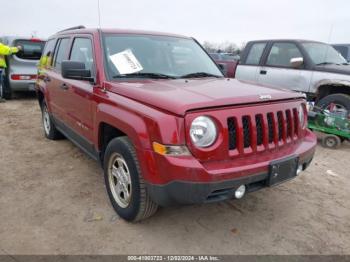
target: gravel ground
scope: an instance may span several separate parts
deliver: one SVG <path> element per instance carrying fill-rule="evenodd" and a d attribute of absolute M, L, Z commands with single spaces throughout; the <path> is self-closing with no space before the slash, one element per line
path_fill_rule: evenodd
<path fill-rule="evenodd" d="M 277 187 L 267 189 L 247 195 L 244 199 L 212 204 L 163 208 L 153 217 L 145 221 L 135 224 L 125 222 L 116 215 L 111 207 L 105 190 L 102 172 L 98 164 L 89 158 L 70 142 L 66 140 L 50 141 L 44 138 L 41 125 L 39 108 L 35 99 L 29 95 L 0 104 L 0 254 L 194 254 L 350 254 L 350 143 L 345 143 L 337 150 L 329 150 L 318 146 L 315 158 L 309 169 L 296 179 Z"/>

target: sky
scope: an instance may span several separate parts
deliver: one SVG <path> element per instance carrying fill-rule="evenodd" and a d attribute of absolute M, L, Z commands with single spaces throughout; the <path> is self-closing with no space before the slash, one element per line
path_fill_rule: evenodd
<path fill-rule="evenodd" d="M 101 27 L 108 28 L 139 29 L 175 33 L 194 37 L 201 42 L 208 41 L 218 43 L 228 41 L 240 45 L 250 40 L 284 38 L 294 38 L 315 40 L 333 43 L 350 43 L 350 0 L 239 0 L 223 0 L 219 1 L 205 0 L 126 0 L 100 0 L 100 15 Z M 19 35 L 23 36 L 35 34 L 36 36 L 45 38 L 60 30 L 73 26 L 82 25 L 95 28 L 99 26 L 98 11 L 98 0 L 1 0 L 0 35 Z"/>

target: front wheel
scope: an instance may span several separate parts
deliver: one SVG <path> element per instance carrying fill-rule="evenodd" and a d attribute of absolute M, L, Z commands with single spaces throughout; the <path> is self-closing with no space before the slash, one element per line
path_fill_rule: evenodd
<path fill-rule="evenodd" d="M 130 140 L 126 137 L 119 137 L 113 139 L 107 146 L 104 157 L 104 174 L 107 191 L 112 205 L 118 215 L 128 221 L 138 221 L 149 217 L 155 213 L 158 207 L 156 203 L 153 202 L 149 195 L 144 181 L 142 176 L 141 171 L 134 147 Z"/>
<path fill-rule="evenodd" d="M 343 114 L 347 116 L 350 116 L 350 95 L 342 94 L 332 94 L 323 98 L 318 101 L 317 106 L 321 108 L 321 109 L 325 109 L 333 113 L 338 113 Z"/>

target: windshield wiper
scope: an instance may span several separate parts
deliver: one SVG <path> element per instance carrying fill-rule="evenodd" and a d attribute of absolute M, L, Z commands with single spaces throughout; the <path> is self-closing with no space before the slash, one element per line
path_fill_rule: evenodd
<path fill-rule="evenodd" d="M 217 75 L 204 72 L 194 72 L 196 73 L 192 73 L 181 76 L 180 78 L 193 78 L 208 77 L 212 77 L 221 78 L 222 76 Z"/>
<path fill-rule="evenodd" d="M 177 79 L 175 78 L 177 77 L 164 74 L 158 73 L 149 73 L 143 72 L 145 73 L 133 73 L 129 74 L 117 75 L 113 76 L 113 78 L 127 78 L 140 77 L 145 78 L 162 79 Z"/>
<path fill-rule="evenodd" d="M 324 62 L 316 64 L 317 66 L 320 65 L 331 65 L 331 64 L 335 65 L 339 65 L 341 64 L 330 62 Z"/>

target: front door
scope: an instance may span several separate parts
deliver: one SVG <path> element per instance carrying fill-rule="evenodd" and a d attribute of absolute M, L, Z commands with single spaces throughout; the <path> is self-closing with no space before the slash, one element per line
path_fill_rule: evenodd
<path fill-rule="evenodd" d="M 92 107 L 92 103 L 94 84 L 88 81 L 82 80 L 78 80 L 64 79 L 67 89 L 68 94 L 65 112 L 69 127 L 79 135 L 84 147 L 88 147 L 92 146 L 93 136 L 93 126 Z M 95 73 L 94 58 L 92 44 L 92 39 L 88 36 L 80 36 L 74 38 L 69 58 L 69 60 L 81 62 L 85 64 L 85 69 L 89 69 L 93 77 Z"/>
<path fill-rule="evenodd" d="M 272 46 L 267 57 L 265 61 L 258 71 L 258 83 L 263 85 L 303 92 L 307 92 L 309 85 L 310 85 L 311 75 L 312 72 L 308 70 L 304 70 L 304 67 L 298 68 L 293 68 L 290 63 L 291 58 L 304 57 L 295 43 L 285 42 L 275 42 Z"/>

